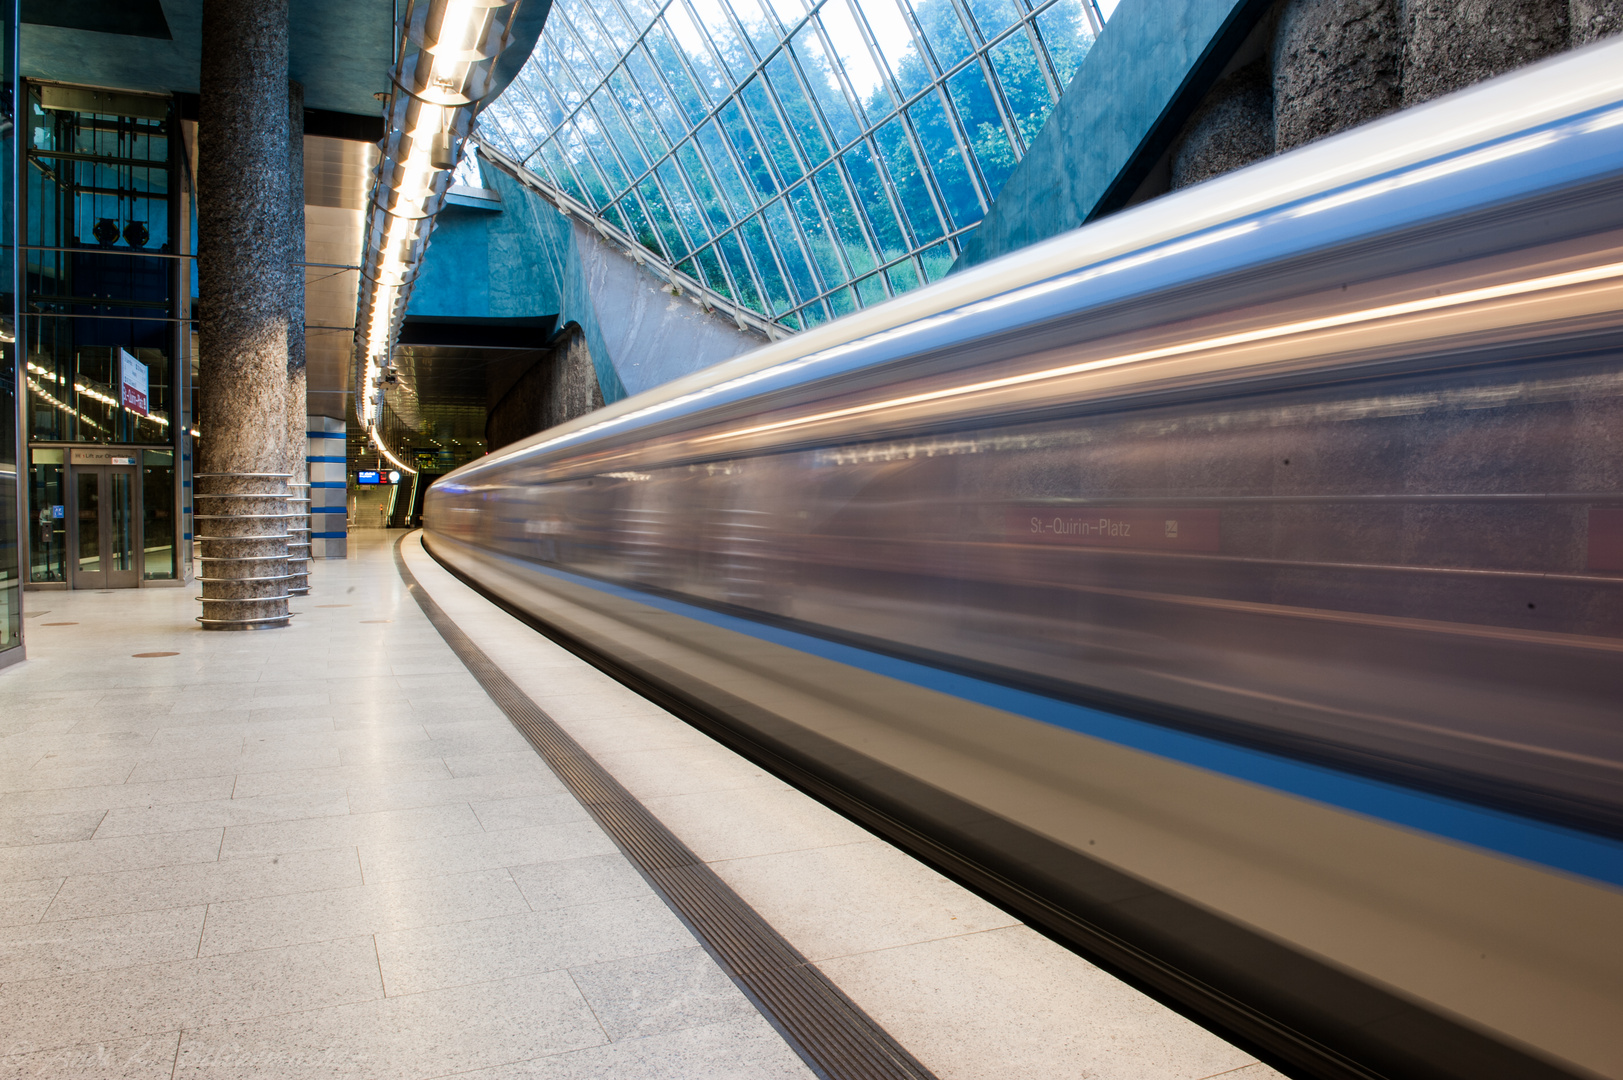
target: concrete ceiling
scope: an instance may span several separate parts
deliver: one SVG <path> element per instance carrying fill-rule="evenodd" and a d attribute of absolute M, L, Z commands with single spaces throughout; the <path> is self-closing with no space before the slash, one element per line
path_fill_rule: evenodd
<path fill-rule="evenodd" d="M 21 33 L 21 72 L 25 77 L 135 91 L 196 93 L 201 52 L 201 0 L 25 0 Z M 304 85 L 306 108 L 376 117 L 380 107 L 373 94 L 387 90 L 393 55 L 394 0 L 290 0 L 290 77 Z"/>

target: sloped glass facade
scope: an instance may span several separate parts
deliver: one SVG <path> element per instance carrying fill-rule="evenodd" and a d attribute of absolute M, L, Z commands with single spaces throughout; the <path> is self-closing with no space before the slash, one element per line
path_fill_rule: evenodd
<path fill-rule="evenodd" d="M 791 329 L 807 328 L 942 277 L 1053 107 L 1115 4 L 1108 0 L 556 0 L 541 40 L 519 77 L 479 118 L 480 138 L 713 292 Z"/>

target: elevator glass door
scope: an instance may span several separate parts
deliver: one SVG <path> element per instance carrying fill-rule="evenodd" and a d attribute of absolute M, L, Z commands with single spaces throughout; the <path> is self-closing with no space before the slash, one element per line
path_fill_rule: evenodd
<path fill-rule="evenodd" d="M 134 467 L 72 465 L 71 493 L 74 501 L 69 514 L 72 535 L 68 538 L 72 588 L 114 588 L 135 587 L 139 581 L 137 557 L 139 545 L 135 474 Z"/>

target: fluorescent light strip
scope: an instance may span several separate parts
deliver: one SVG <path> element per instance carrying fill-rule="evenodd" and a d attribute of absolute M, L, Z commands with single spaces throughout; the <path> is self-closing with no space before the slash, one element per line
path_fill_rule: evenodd
<path fill-rule="evenodd" d="M 417 470 L 411 468 L 395 456 L 383 443 L 375 425 L 368 428 L 369 436 L 380 453 L 399 469 L 411 475 L 417 475 Z"/>

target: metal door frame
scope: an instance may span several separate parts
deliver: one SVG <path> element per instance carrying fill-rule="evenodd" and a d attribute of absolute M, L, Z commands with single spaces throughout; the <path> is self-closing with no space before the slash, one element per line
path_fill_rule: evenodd
<path fill-rule="evenodd" d="M 70 589 L 111 589 L 140 587 L 142 580 L 142 558 L 144 551 L 141 476 L 140 465 L 74 463 L 70 460 L 66 463 L 65 494 L 67 498 L 67 584 Z M 112 526 L 110 513 L 111 475 L 116 472 L 128 476 L 130 488 L 131 569 L 120 571 L 105 569 L 111 557 Z M 79 568 L 80 550 L 79 477 L 91 473 L 97 475 L 99 564 L 104 569 L 93 572 L 81 572 Z"/>

